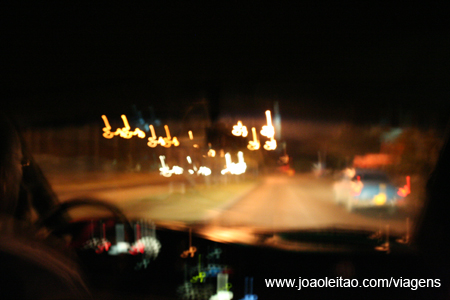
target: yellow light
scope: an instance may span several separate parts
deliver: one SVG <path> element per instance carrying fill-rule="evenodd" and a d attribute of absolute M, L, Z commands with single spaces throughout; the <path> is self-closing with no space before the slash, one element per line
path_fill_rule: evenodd
<path fill-rule="evenodd" d="M 192 131 L 188 131 L 188 133 L 190 140 L 193 140 L 193 135 Z"/>
<path fill-rule="evenodd" d="M 182 168 L 178 166 L 173 166 L 171 170 L 165 163 L 165 156 L 161 155 L 162 156 L 159 156 L 161 163 L 160 174 L 161 175 L 165 177 L 171 177 L 173 174 L 180 175 L 183 173 L 183 168 Z"/>
<path fill-rule="evenodd" d="M 165 130 L 167 138 L 168 139 L 170 140 L 171 139 L 170 132 L 168 126 L 169 125 L 164 125 Z"/>
<path fill-rule="evenodd" d="M 182 168 L 178 166 L 173 166 L 172 169 L 173 173 L 175 173 L 177 175 L 181 175 L 183 172 L 183 168 Z"/>
<path fill-rule="evenodd" d="M 235 175 L 239 175 L 245 173 L 247 166 L 244 160 L 243 153 L 244 152 L 239 151 L 238 154 L 238 163 L 234 163 L 231 161 L 231 157 L 230 153 L 226 153 L 225 156 L 226 164 L 226 168 L 221 171 L 221 174 L 224 175 L 228 173 Z"/>
<path fill-rule="evenodd" d="M 120 135 L 122 137 L 128 139 L 132 137 L 133 133 L 129 131 L 130 129 L 131 128 L 125 115 L 121 115 L 121 117 L 124 123 L 124 128 L 122 128 L 122 131 Z"/>
<path fill-rule="evenodd" d="M 270 110 L 268 110 L 265 112 L 268 125 L 268 126 L 272 126 L 272 123 L 271 114 Z"/>
<path fill-rule="evenodd" d="M 208 153 L 207 153 L 209 157 L 215 157 L 216 153 L 216 151 L 212 149 L 209 149 Z"/>
<path fill-rule="evenodd" d="M 149 125 L 150 131 L 151 129 L 152 138 L 154 138 L 156 140 L 157 137 L 156 136 L 153 125 Z"/>
<path fill-rule="evenodd" d="M 145 138 L 146 135 L 145 132 L 144 132 L 141 130 L 137 128 L 136 127 L 135 132 L 137 131 L 137 136 L 142 139 Z"/>
<path fill-rule="evenodd" d="M 166 144 L 165 140 L 161 137 L 158 138 L 158 142 L 161 146 L 165 146 Z"/>
<path fill-rule="evenodd" d="M 374 201 L 376 205 L 384 205 L 386 203 L 387 197 L 385 193 L 380 193 L 374 197 Z"/>
<path fill-rule="evenodd" d="M 152 136 L 148 138 L 148 143 L 146 144 L 150 147 L 155 148 L 158 144 L 157 138 L 155 133 L 153 125 L 149 125 L 149 126 L 151 133 Z"/>
<path fill-rule="evenodd" d="M 115 134 L 110 132 L 111 128 L 110 124 L 106 116 L 107 115 L 103 115 L 101 116 L 105 124 L 105 127 L 103 128 L 104 134 L 103 132 L 103 137 L 109 139 L 113 138 Z"/>
<path fill-rule="evenodd" d="M 230 153 L 226 153 L 225 156 L 226 164 L 227 168 L 231 166 L 231 157 Z"/>
<path fill-rule="evenodd" d="M 257 136 L 255 127 L 252 127 L 252 131 L 253 139 L 252 141 L 249 141 L 249 143 L 247 147 L 250 150 L 255 151 L 253 150 L 258 150 L 260 147 L 260 143 Z"/>
<path fill-rule="evenodd" d="M 204 166 L 200 166 L 199 170 L 194 164 L 193 166 L 193 170 L 191 169 L 188 170 L 189 174 L 193 175 L 196 171 L 197 173 L 197 175 L 202 175 L 207 176 L 211 175 L 211 170 L 208 168 Z M 189 164 L 192 164 L 192 160 L 190 156 L 187 156 L 186 158 Z"/>
<path fill-rule="evenodd" d="M 240 151 L 238 153 L 238 163 L 244 163 L 244 160 L 243 153 L 244 152 Z"/>
<path fill-rule="evenodd" d="M 103 135 L 105 138 L 110 139 L 117 135 L 118 135 L 123 138 L 128 139 L 129 139 L 133 136 L 137 136 L 140 138 L 145 138 L 145 132 L 144 132 L 138 128 L 137 127 L 134 131 L 130 131 L 130 126 L 127 119 L 125 115 L 121 115 L 122 120 L 124 124 L 124 128 L 119 128 L 113 133 L 110 131 L 111 129 L 110 123 L 105 115 L 102 115 L 102 118 L 105 124 L 105 126 L 103 129 L 104 132 Z"/>
<path fill-rule="evenodd" d="M 265 148 L 263 149 L 269 150 L 267 151 L 274 150 L 277 148 L 277 144 L 276 140 L 272 138 L 268 141 L 266 141 L 263 147 Z"/>
<path fill-rule="evenodd" d="M 168 148 L 172 146 L 173 145 L 176 147 L 180 145 L 179 140 L 175 137 L 171 138 L 169 127 L 166 125 L 164 125 L 166 136 L 165 138 L 161 137 L 157 138 L 153 125 L 149 125 L 150 130 L 152 136 L 148 138 L 148 143 L 146 144 L 150 147 L 154 148 L 159 144 L 164 147 Z"/>
<path fill-rule="evenodd" d="M 125 115 L 122 114 L 121 117 L 123 121 L 125 128 L 127 128 L 129 130 L 131 128 Z"/>
<path fill-rule="evenodd" d="M 267 109 L 266 114 L 267 125 L 263 126 L 261 131 L 261 135 L 265 136 L 269 138 L 273 138 L 274 136 L 274 128 L 272 124 L 271 113 L 269 109 L 268 111 Z"/>
<path fill-rule="evenodd" d="M 169 129 L 170 128 L 166 125 L 164 125 L 164 126 L 166 133 L 166 138 L 163 138 L 164 142 L 165 142 L 164 144 L 160 143 L 163 146 L 167 148 L 171 147 L 171 145 L 178 146 L 179 144 L 179 143 L 175 136 L 173 140 L 171 137 Z M 176 142 L 174 142 L 174 140 L 175 138 Z"/>
<path fill-rule="evenodd" d="M 210 176 L 211 174 L 212 173 L 210 168 L 203 166 L 201 166 L 198 171 L 197 174 L 206 176 Z"/>
<path fill-rule="evenodd" d="M 266 141 L 264 146 L 263 146 L 265 150 L 275 150 L 277 146 L 277 142 L 274 138 L 275 131 L 272 122 L 271 114 L 270 110 L 265 111 L 266 116 L 267 124 L 262 127 L 261 134 L 262 135 L 270 139 L 268 140 L 270 141 Z M 253 149 L 248 148 L 251 150 Z"/>
<path fill-rule="evenodd" d="M 246 137 L 248 135 L 248 131 L 246 126 L 243 126 L 242 122 L 240 121 L 238 121 L 236 126 L 235 124 L 233 127 L 232 134 L 236 136 L 241 136 Z"/>

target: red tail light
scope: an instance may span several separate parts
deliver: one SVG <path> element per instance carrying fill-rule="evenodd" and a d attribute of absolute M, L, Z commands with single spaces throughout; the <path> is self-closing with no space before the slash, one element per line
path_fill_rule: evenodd
<path fill-rule="evenodd" d="M 406 176 L 406 185 L 398 190 L 397 194 L 402 197 L 405 197 L 411 193 L 410 188 L 410 176 Z"/>

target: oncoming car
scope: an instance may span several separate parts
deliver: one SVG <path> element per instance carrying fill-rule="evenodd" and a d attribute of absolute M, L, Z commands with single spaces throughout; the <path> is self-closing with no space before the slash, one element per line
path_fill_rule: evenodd
<path fill-rule="evenodd" d="M 390 213 L 394 213 L 397 209 L 400 199 L 403 199 L 397 193 L 397 189 L 391 182 L 386 173 L 380 170 L 372 169 L 348 169 L 343 172 L 342 178 L 338 181 L 334 183 L 333 187 L 334 199 L 337 204 L 343 204 L 346 208 L 350 212 L 357 208 L 361 208 L 382 207 L 387 208 Z"/>

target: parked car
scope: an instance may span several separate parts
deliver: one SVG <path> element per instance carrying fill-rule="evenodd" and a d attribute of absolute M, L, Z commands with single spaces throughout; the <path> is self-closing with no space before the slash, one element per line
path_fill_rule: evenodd
<path fill-rule="evenodd" d="M 333 188 L 334 196 L 336 204 L 343 204 L 349 212 L 357 208 L 362 208 L 383 207 L 387 208 L 390 213 L 394 213 L 398 207 L 398 203 L 401 198 L 397 193 L 397 189 L 392 183 L 386 173 L 380 170 L 372 169 L 346 169 L 342 174 L 340 179 L 334 183 Z"/>

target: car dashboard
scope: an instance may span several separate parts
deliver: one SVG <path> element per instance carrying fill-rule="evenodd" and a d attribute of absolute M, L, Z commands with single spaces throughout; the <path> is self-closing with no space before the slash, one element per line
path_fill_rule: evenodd
<path fill-rule="evenodd" d="M 202 228 L 176 230 L 158 227 L 151 233 L 161 245 L 158 252 L 153 258 L 143 251 L 129 251 L 119 254 L 85 247 L 86 228 L 91 228 L 92 220 L 73 223 L 74 245 L 88 283 L 95 297 L 114 299 L 143 299 L 151 296 L 155 299 L 216 299 L 220 288 L 230 293 L 234 299 L 282 299 L 321 299 L 325 298 L 368 299 L 406 299 L 439 298 L 443 292 L 436 283 L 435 287 L 416 287 L 414 282 L 421 279 L 434 279 L 435 275 L 411 244 L 399 237 L 387 237 L 376 232 L 332 228 L 317 230 L 270 232 L 259 232 L 240 237 L 240 241 L 226 242 L 224 238 L 215 239 Z M 105 237 L 115 243 L 116 224 L 110 220 L 102 220 L 100 224 L 106 224 Z M 392 287 L 362 287 L 363 281 L 385 279 Z M 311 285 L 313 281 L 320 283 L 316 288 Z M 348 287 L 348 283 L 358 286 Z M 404 287 L 394 287 L 400 284 Z"/>

